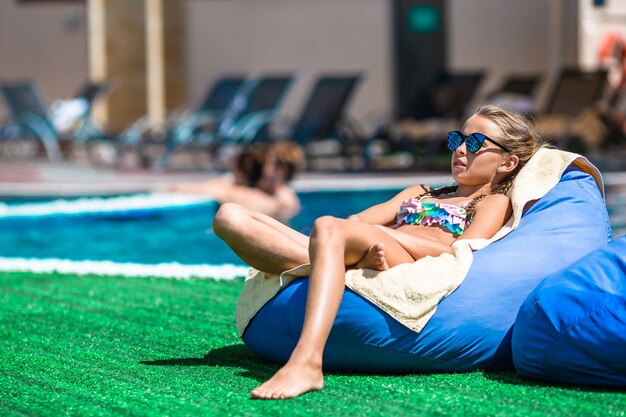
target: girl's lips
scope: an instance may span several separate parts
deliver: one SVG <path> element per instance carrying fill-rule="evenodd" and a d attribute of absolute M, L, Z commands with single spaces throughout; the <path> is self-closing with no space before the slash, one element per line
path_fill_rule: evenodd
<path fill-rule="evenodd" d="M 453 166 L 456 167 L 460 167 L 465 168 L 466 166 L 465 164 L 459 161 L 454 161 Z"/>

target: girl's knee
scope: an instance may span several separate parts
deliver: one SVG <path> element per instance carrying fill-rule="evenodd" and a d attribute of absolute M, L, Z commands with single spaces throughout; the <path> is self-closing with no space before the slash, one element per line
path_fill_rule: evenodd
<path fill-rule="evenodd" d="M 336 233 L 341 231 L 341 226 L 340 224 L 342 220 L 332 216 L 323 216 L 316 219 L 311 232 L 311 236 L 314 236 L 320 234 Z"/>
<path fill-rule="evenodd" d="M 214 218 L 213 225 L 213 229 L 217 235 L 221 237 L 226 232 L 234 230 L 240 224 L 247 214 L 245 208 L 235 203 L 226 203 L 220 206 Z"/>

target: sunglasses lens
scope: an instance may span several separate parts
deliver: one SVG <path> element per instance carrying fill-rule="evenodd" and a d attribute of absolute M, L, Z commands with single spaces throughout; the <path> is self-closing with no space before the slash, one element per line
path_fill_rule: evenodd
<path fill-rule="evenodd" d="M 485 136 L 481 134 L 473 133 L 475 134 L 472 134 L 467 137 L 466 146 L 468 151 L 474 153 L 478 151 L 482 146 L 485 139 Z"/>
<path fill-rule="evenodd" d="M 457 132 L 453 131 L 448 133 L 448 137 L 447 146 L 448 146 L 449 150 L 453 151 L 457 149 L 461 144 L 463 141 L 463 137 Z"/>

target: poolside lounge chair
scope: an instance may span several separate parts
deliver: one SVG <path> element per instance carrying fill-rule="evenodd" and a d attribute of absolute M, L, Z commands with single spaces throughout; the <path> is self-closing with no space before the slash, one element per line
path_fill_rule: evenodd
<path fill-rule="evenodd" d="M 13 83 L 0 83 L 0 91 L 3 96 L 20 137 L 33 137 L 40 141 L 49 159 L 54 161 L 62 159 L 60 143 L 65 140 L 72 145 L 74 141 L 83 144 L 93 141 L 110 141 L 111 137 L 107 136 L 91 118 L 91 111 L 93 100 L 103 91 L 104 85 L 86 85 L 79 91 L 81 95 L 74 98 L 85 101 L 79 113 L 75 115 L 72 127 L 66 130 L 60 131 L 51 118 L 51 114 L 42 99 L 34 82 L 27 80 Z"/>
<path fill-rule="evenodd" d="M 537 74 L 533 74 L 519 75 L 515 74 L 509 76 L 504 79 L 500 88 L 490 95 L 505 93 L 517 94 L 532 97 L 534 94 L 541 81 L 541 76 Z"/>
<path fill-rule="evenodd" d="M 57 161 L 62 159 L 61 151 L 59 142 L 60 137 L 49 116 L 47 108 L 43 103 L 35 86 L 31 81 L 22 81 L 24 82 L 6 83 L 0 83 L 0 91 L 7 105 L 12 120 L 12 124 L 18 129 L 16 133 L 19 137 L 34 138 L 39 140 L 48 158 L 52 161 Z"/>
<path fill-rule="evenodd" d="M 200 106 L 195 110 L 191 112 L 173 117 L 168 120 L 166 126 L 166 140 L 183 145 L 194 140 L 196 135 L 203 130 L 210 130 L 215 129 L 216 125 L 221 121 L 229 107 L 240 90 L 245 81 L 245 77 L 232 75 L 220 78 L 211 87 L 201 102 Z"/>
<path fill-rule="evenodd" d="M 75 94 L 73 98 L 79 99 L 83 99 L 92 107 L 94 102 L 99 98 L 100 98 L 106 93 L 110 91 L 112 87 L 112 83 L 108 81 L 94 82 L 96 81 L 86 80 L 79 88 Z"/>
<path fill-rule="evenodd" d="M 223 120 L 219 127 L 217 136 L 221 142 L 240 143 L 248 143 L 258 138 L 267 138 L 268 121 L 274 120 L 278 109 L 286 93 L 294 78 L 291 74 L 285 75 L 271 75 L 251 78 L 244 84 L 227 111 Z"/>
<path fill-rule="evenodd" d="M 603 126 L 597 115 L 600 104 L 605 97 L 607 90 L 607 74 L 606 70 L 587 71 L 576 68 L 566 68 L 561 71 L 549 97 L 546 108 L 537 118 L 537 126 L 540 132 L 554 141 L 564 150 L 571 146 L 574 138 L 580 139 L 579 145 L 590 147 L 598 145 L 603 139 Z M 574 149 L 581 152 L 587 149 Z"/>
<path fill-rule="evenodd" d="M 283 131 L 277 139 L 288 139 L 294 141 L 304 148 L 309 168 L 312 164 L 314 159 L 321 156 L 329 156 L 323 153 L 323 146 L 316 146 L 323 142 L 333 141 L 337 145 L 331 153 L 337 153 L 346 158 L 350 157 L 352 153 L 360 154 L 360 148 L 356 149 L 355 145 L 359 145 L 360 135 L 352 122 L 346 118 L 345 109 L 361 78 L 361 74 L 350 74 L 348 75 L 323 75 L 318 77 L 300 114 L 295 124 Z"/>
<path fill-rule="evenodd" d="M 446 70 L 442 70 L 437 73 L 429 85 L 423 90 L 417 93 L 414 100 L 409 115 L 414 119 L 420 121 L 431 119 L 451 119 L 455 120 L 462 119 L 466 114 L 467 110 L 467 106 L 473 98 L 485 75 L 485 71 L 464 71 L 454 72 Z"/>
<path fill-rule="evenodd" d="M 486 95 L 485 104 L 491 104 L 519 112 L 528 116 L 534 116 L 538 111 L 535 99 L 535 93 L 541 81 L 541 76 L 537 74 L 524 74 L 520 75 L 516 74 L 505 78 L 498 89 Z"/>
<path fill-rule="evenodd" d="M 192 120 L 188 120 L 168 131 L 165 140 L 165 150 L 158 163 L 160 168 L 167 168 L 174 153 L 184 147 L 191 146 L 205 150 L 213 157 L 218 149 L 225 144 L 239 144 L 249 142 L 255 139 L 267 125 L 267 120 L 272 120 L 293 78 L 291 74 L 286 75 L 275 75 L 253 76 L 246 78 L 237 90 L 237 92 L 219 118 L 215 123 L 207 126 Z"/>
<path fill-rule="evenodd" d="M 467 108 L 474 97 L 485 75 L 484 71 L 452 72 L 443 69 L 435 75 L 431 83 L 416 95 L 407 118 L 392 122 L 378 129 L 376 135 L 388 143 L 389 148 L 417 155 L 421 160 L 419 164 L 429 169 L 436 164 L 435 158 L 440 148 L 444 146 L 447 132 L 451 130 L 458 130 L 461 125 L 461 120 L 466 116 Z M 377 165 L 367 156 L 367 163 L 369 167 Z"/>
<path fill-rule="evenodd" d="M 77 126 L 72 132 L 73 137 L 78 141 L 83 143 L 95 139 L 111 141 L 113 138 L 105 134 L 101 126 L 93 119 L 92 114 L 93 107 L 95 102 L 100 99 L 111 90 L 113 84 L 109 81 L 102 81 L 98 82 L 87 80 L 80 87 L 72 99 L 81 100 L 85 103 L 85 110 L 78 120 Z"/>
<path fill-rule="evenodd" d="M 572 116 L 577 115 L 587 107 L 594 104 L 601 99 L 605 91 L 607 80 L 607 70 L 586 71 L 578 68 L 565 68 L 561 72 L 548 102 L 545 113 L 550 114 L 562 114 Z"/>
<path fill-rule="evenodd" d="M 606 124 L 606 137 L 603 144 L 603 148 L 620 152 L 623 148 L 623 146 L 626 142 L 626 90 L 618 90 L 613 95 L 610 100 L 608 107 L 602 116 Z"/>
<path fill-rule="evenodd" d="M 192 141 L 197 132 L 209 125 L 215 125 L 221 118 L 224 112 L 232 101 L 245 79 L 243 75 L 225 75 L 213 82 L 198 106 L 193 109 L 179 109 L 170 114 L 165 123 L 165 132 L 160 135 L 155 132 L 152 120 L 147 116 L 140 118 L 118 135 L 117 142 L 118 163 L 123 153 L 131 149 L 137 151 L 140 155 L 143 165 L 149 165 L 150 161 L 145 148 L 155 144 L 176 150 L 176 146 L 181 146 Z"/>

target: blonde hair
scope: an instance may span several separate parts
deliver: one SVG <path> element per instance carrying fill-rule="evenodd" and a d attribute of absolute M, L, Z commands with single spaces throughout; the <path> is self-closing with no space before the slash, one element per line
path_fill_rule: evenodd
<path fill-rule="evenodd" d="M 516 175 L 522 168 L 540 148 L 548 147 L 547 142 L 542 139 L 536 129 L 533 122 L 522 114 L 504 109 L 493 105 L 487 105 L 478 108 L 474 115 L 480 116 L 489 119 L 499 128 L 501 135 L 497 138 L 499 142 L 508 148 L 511 154 L 516 155 L 519 159 L 519 163 L 512 175 Z"/>
<path fill-rule="evenodd" d="M 535 128 L 533 121 L 518 113 L 511 111 L 492 105 L 488 105 L 478 108 L 474 115 L 483 117 L 491 121 L 497 126 L 500 131 L 500 136 L 495 139 L 500 143 L 510 150 L 510 154 L 515 155 L 519 158 L 519 163 L 513 172 L 504 180 L 491 188 L 491 194 L 508 194 L 512 186 L 514 180 L 517 174 L 538 150 L 545 147 L 550 147 L 545 140 L 542 139 Z M 432 189 L 419 196 L 429 195 L 434 196 L 456 192 L 457 186 L 448 186 L 437 189 Z M 486 194 L 475 196 L 466 207 L 467 214 L 470 219 L 475 215 L 475 207 L 478 202 L 487 196 Z"/>

